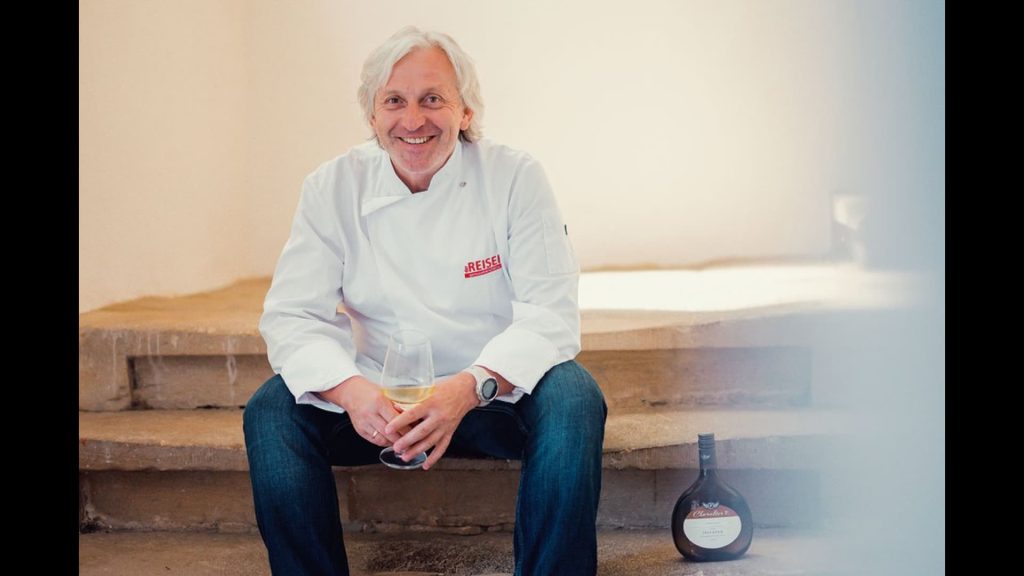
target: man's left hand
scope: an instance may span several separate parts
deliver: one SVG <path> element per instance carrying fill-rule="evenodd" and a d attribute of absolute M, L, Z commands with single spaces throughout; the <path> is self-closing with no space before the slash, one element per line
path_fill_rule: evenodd
<path fill-rule="evenodd" d="M 407 426 L 416 425 L 394 444 L 394 450 L 407 459 L 433 448 L 432 452 L 424 464 L 422 469 L 427 470 L 443 456 L 459 423 L 468 412 L 479 404 L 475 389 L 476 382 L 473 376 L 465 372 L 461 372 L 435 383 L 432 393 L 428 398 L 400 414 L 389 422 L 385 429 L 385 433 L 390 434 Z"/>

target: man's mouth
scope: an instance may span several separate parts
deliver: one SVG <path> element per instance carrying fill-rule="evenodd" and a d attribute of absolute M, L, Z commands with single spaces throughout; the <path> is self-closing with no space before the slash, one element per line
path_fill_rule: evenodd
<path fill-rule="evenodd" d="M 423 137 L 399 137 L 400 140 L 406 143 L 411 144 L 417 145 L 425 143 L 430 140 L 436 136 L 425 136 Z"/>

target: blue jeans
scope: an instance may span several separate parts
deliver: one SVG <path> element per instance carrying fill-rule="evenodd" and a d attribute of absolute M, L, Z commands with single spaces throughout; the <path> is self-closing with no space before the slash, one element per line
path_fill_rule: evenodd
<path fill-rule="evenodd" d="M 458 427 L 445 456 L 485 456 L 522 460 L 514 538 L 515 572 L 517 576 L 560 575 L 595 575 L 597 567 L 596 517 L 601 485 L 603 435 L 607 410 L 602 393 L 591 375 L 574 360 L 550 368 L 531 394 L 512 404 L 497 401 L 468 413 Z M 379 447 L 364 440 L 354 431 L 348 415 L 329 412 L 312 406 L 297 404 L 280 375 L 273 376 L 251 397 L 244 411 L 244 432 L 257 520 L 274 575 L 349 575 L 332 465 L 378 464 Z"/>

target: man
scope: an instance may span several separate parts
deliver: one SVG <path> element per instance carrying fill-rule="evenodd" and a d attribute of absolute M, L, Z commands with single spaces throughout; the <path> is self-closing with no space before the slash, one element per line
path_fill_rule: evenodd
<path fill-rule="evenodd" d="M 260 323 L 275 375 L 256 392 L 244 410 L 244 429 L 258 524 L 275 574 L 348 574 L 332 465 L 376 464 L 381 447 L 392 446 L 405 460 L 429 451 L 423 470 L 430 470 L 445 453 L 523 460 L 514 537 L 516 575 L 596 574 L 596 514 L 601 484 L 601 459 L 606 406 L 595 380 L 572 359 L 579 353 L 578 268 L 549 183 L 540 165 L 527 154 L 480 139 L 483 108 L 473 62 L 449 36 L 409 27 L 398 32 L 372 53 L 364 64 L 359 99 L 376 139 L 323 164 L 305 179 L 290 236 L 279 259 Z M 378 386 L 389 335 L 400 328 L 415 328 L 430 335 L 437 378 L 432 395 L 400 414 Z"/>

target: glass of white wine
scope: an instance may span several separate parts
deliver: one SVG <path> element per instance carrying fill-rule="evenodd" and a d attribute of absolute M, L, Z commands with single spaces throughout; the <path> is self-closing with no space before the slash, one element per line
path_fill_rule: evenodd
<path fill-rule="evenodd" d="M 403 411 L 426 399 L 431 393 L 434 382 L 434 373 L 431 344 L 428 335 L 422 331 L 414 329 L 401 329 L 391 335 L 383 366 L 381 386 L 384 395 Z M 426 453 L 421 453 L 406 463 L 391 447 L 386 447 L 380 454 L 380 461 L 391 468 L 407 470 L 421 467 L 427 458 Z"/>

